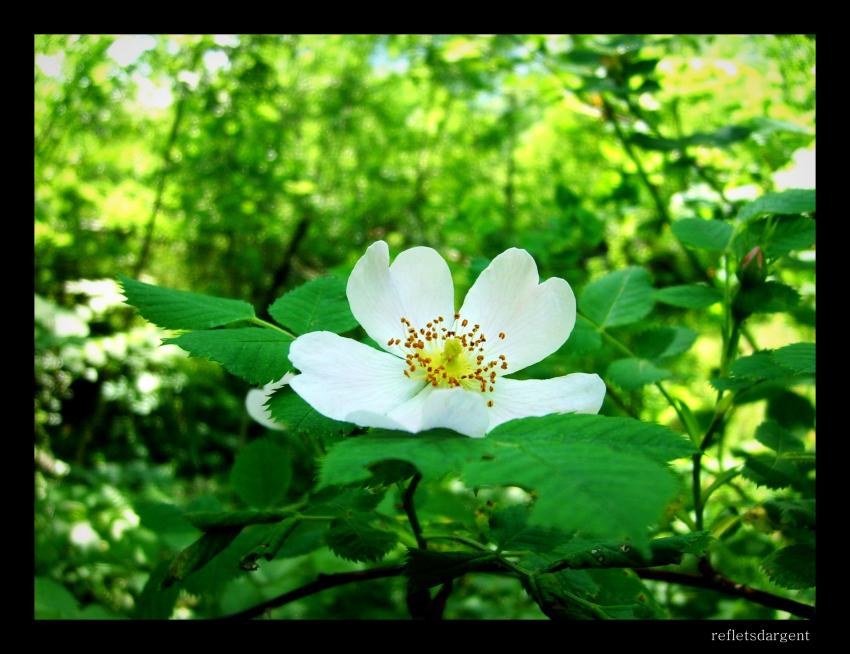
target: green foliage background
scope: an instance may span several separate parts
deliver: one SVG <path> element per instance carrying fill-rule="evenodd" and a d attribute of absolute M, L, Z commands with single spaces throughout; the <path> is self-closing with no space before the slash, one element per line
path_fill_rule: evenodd
<path fill-rule="evenodd" d="M 277 319 L 311 297 L 297 294 L 266 311 L 285 292 L 330 272 L 343 280 L 370 242 L 384 238 L 394 254 L 415 244 L 435 247 L 450 261 L 459 300 L 491 258 L 513 245 L 531 251 L 543 277 L 567 278 L 585 315 L 561 351 L 519 375 L 540 379 L 576 371 L 599 372 L 609 388 L 602 415 L 637 417 L 691 435 L 711 429 L 718 389 L 754 390 L 738 394 L 719 438 L 704 458 L 705 529 L 715 538 L 710 562 L 733 580 L 811 605 L 814 601 L 814 352 L 781 347 L 815 341 L 815 275 L 813 198 L 805 193 L 759 196 L 806 185 L 815 147 L 815 40 L 809 36 L 455 36 L 171 36 L 137 37 L 38 35 L 35 41 L 35 534 L 36 618 L 213 617 L 245 609 L 327 573 L 353 570 L 350 542 L 374 546 L 355 559 L 401 558 L 397 537 L 371 537 L 358 512 L 338 518 L 328 538 L 317 521 L 298 524 L 275 557 L 251 569 L 242 556 L 270 538 L 265 523 L 217 536 L 182 559 L 184 581 L 161 590 L 175 556 L 203 534 L 186 516 L 296 499 L 313 485 L 316 460 L 330 447 L 326 465 L 369 453 L 330 446 L 342 436 L 302 418 L 283 432 L 266 432 L 246 416 L 243 399 L 251 385 L 211 362 L 186 357 L 216 348 L 203 331 L 179 335 L 152 325 L 123 303 L 118 277 L 242 301 L 219 307 L 240 318 Z M 550 600 L 583 593 L 615 604 L 589 588 L 635 593 L 639 579 L 609 580 L 610 569 L 559 573 L 557 587 L 524 588 L 516 579 L 471 573 L 458 580 L 445 606 L 446 618 L 594 617 Z M 331 589 L 273 611 L 280 618 L 408 618 L 403 579 L 387 578 Z M 487 532 L 493 512 L 521 502 L 519 488 L 460 489 L 452 479 L 426 480 L 416 492 L 420 515 L 465 533 Z M 698 588 L 645 580 L 654 599 L 644 613 L 610 610 L 606 617 L 771 618 L 789 614 Z M 673 461 L 682 490 L 652 531 L 655 537 L 682 535 L 695 527 L 689 457 Z M 732 302 L 727 289 L 746 254 L 758 244 L 766 254 L 768 283 Z M 736 355 L 723 352 L 729 311 L 745 318 Z M 401 492 L 390 473 L 378 510 L 400 517 Z M 283 462 L 281 476 L 258 484 L 252 462 Z M 196 328 L 190 317 L 149 318 L 163 328 Z M 263 384 L 271 374 L 248 361 L 250 383 Z M 660 381 L 678 404 L 675 410 L 655 384 Z M 689 553 L 679 569 L 694 570 L 697 558 Z M 611 286 L 627 300 L 611 306 Z M 747 223 L 731 241 L 735 220 Z M 355 326 L 342 313 L 340 331 Z"/>

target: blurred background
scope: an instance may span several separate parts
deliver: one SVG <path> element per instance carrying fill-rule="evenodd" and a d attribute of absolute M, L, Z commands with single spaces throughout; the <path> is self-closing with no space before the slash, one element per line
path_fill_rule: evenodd
<path fill-rule="evenodd" d="M 648 267 L 658 288 L 714 276 L 712 265 L 677 243 L 668 226 L 679 217 L 733 217 L 740 205 L 770 190 L 814 187 L 815 129 L 815 41 L 813 36 L 300 35 L 38 35 L 35 39 L 35 559 L 37 617 L 126 617 L 137 615 L 149 574 L 197 535 L 145 509 L 163 502 L 204 510 L 227 499 L 226 475 L 240 445 L 264 432 L 243 410 L 247 384 L 173 346 L 159 346 L 164 333 L 126 307 L 115 279 L 121 274 L 159 285 L 251 301 L 260 313 L 285 290 L 330 271 L 345 277 L 369 243 L 384 238 L 393 252 L 422 243 L 439 249 L 452 266 L 459 298 L 491 258 L 510 246 L 524 247 L 536 258 L 542 277 L 563 276 L 577 292 L 601 273 L 632 264 Z M 174 601 L 173 617 L 215 616 L 348 565 L 323 548 L 238 576 L 238 569 L 208 581 L 203 599 L 184 590 Z M 280 609 L 279 617 L 406 617 L 401 580 L 389 579 L 328 591 Z M 814 251 L 790 258 L 782 274 L 803 296 L 794 313 L 761 316 L 750 329 L 760 348 L 814 339 Z M 541 613 L 512 580 L 472 577 L 450 598 L 446 618 L 542 618 Z M 690 318 L 700 335 L 693 349 L 676 364 L 674 388 L 694 406 L 712 407 L 713 391 L 705 381 L 719 358 L 719 306 L 717 314 Z M 675 617 L 773 617 L 762 609 L 693 589 L 661 589 L 660 599 Z M 613 358 L 581 323 L 559 355 L 526 371 L 530 377 L 599 370 Z M 644 418 L 672 425 L 676 417 L 655 392 L 608 398 L 602 413 L 623 415 L 623 404 Z M 737 414 L 738 425 L 757 425 L 765 409 L 760 406 Z M 738 576 L 762 583 L 756 562 Z M 665 308 L 678 324 L 688 324 L 681 309 Z"/>

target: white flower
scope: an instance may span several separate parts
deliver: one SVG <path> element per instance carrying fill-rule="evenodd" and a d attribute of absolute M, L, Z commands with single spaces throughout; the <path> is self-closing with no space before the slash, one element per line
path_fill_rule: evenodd
<path fill-rule="evenodd" d="M 475 281 L 459 312 L 455 313 L 453 281 L 447 264 L 433 248 L 415 247 L 400 253 L 390 266 L 388 245 L 381 240 L 371 245 L 354 267 L 348 281 L 347 294 L 353 316 L 385 352 L 330 332 L 313 332 L 300 336 L 291 344 L 289 357 L 300 373 L 289 381 L 291 388 L 317 411 L 330 418 L 367 427 L 378 427 L 415 432 L 441 427 L 479 438 L 500 424 L 516 418 L 568 412 L 597 413 L 605 395 L 605 385 L 598 375 L 577 373 L 546 380 L 516 380 L 505 377 L 539 361 L 556 351 L 567 339 L 576 321 L 576 299 L 567 281 L 554 277 L 540 284 L 536 264 L 528 252 L 514 247 L 497 256 Z"/>
<path fill-rule="evenodd" d="M 291 372 L 285 374 L 281 379 L 276 382 L 271 382 L 265 385 L 262 390 L 257 389 L 253 389 L 248 392 L 245 402 L 248 414 L 256 421 L 268 429 L 279 430 L 284 430 L 283 426 L 273 420 L 271 414 L 265 405 L 269 398 L 276 390 L 289 383 L 295 375 Z"/>

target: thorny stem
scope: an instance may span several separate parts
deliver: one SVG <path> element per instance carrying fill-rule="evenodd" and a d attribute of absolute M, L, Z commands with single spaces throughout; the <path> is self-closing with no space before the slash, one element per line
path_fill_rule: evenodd
<path fill-rule="evenodd" d="M 330 588 L 355 582 L 397 576 L 402 575 L 406 567 L 402 564 L 364 570 L 332 574 L 320 574 L 317 579 L 302 586 L 251 608 L 218 619 L 225 620 L 235 620 L 250 619 L 261 615 L 267 611 L 284 605 Z"/>
<path fill-rule="evenodd" d="M 733 402 L 729 401 L 727 406 L 721 408 L 724 397 L 724 391 L 720 390 L 717 395 L 714 414 L 705 434 L 699 444 L 699 450 L 693 455 L 692 484 L 695 524 L 697 530 L 702 530 L 704 522 L 703 514 L 704 506 L 701 494 L 701 480 L 702 458 L 703 454 L 712 443 L 715 435 L 722 433 L 727 417 L 733 406 Z M 731 283 L 731 273 L 729 255 L 724 255 L 724 274 L 725 319 L 722 331 L 722 346 L 720 368 L 720 373 L 723 378 L 728 374 L 730 366 L 735 358 L 742 329 L 742 319 L 731 309 L 734 300 Z"/>
<path fill-rule="evenodd" d="M 413 498 L 415 491 L 422 479 L 421 473 L 416 473 L 411 480 L 404 492 L 402 499 L 404 509 L 406 513 L 416 540 L 417 544 L 420 549 L 427 549 L 427 542 L 423 536 L 420 523 L 414 507 Z"/>
<path fill-rule="evenodd" d="M 784 611 L 800 617 L 811 619 L 815 618 L 815 607 L 746 586 L 735 582 L 719 574 L 703 575 L 662 570 L 639 569 L 635 571 L 640 578 L 666 582 L 712 590 L 727 595 L 740 598 L 772 608 Z"/>
<path fill-rule="evenodd" d="M 641 578 L 707 589 L 791 613 L 804 618 L 815 618 L 815 607 L 739 584 L 705 567 L 702 575 L 644 568 L 634 570 Z M 218 618 L 222 620 L 238 620 L 255 618 L 271 610 L 327 589 L 356 582 L 404 575 L 407 565 L 397 564 L 364 570 L 330 574 L 320 574 L 316 580 L 248 609 Z M 503 566 L 507 567 L 522 578 L 532 580 L 534 575 L 500 556 L 493 567 L 481 567 L 473 572 L 504 573 Z M 451 588 L 451 580 L 448 580 L 435 597 L 426 617 L 439 618 Z M 471 571 L 463 571 L 458 577 Z M 580 603 L 584 603 L 580 598 L 575 598 Z"/>

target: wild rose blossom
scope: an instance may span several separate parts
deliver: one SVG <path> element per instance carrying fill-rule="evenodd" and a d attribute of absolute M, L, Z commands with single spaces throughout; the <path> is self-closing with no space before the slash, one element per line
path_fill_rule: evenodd
<path fill-rule="evenodd" d="M 356 264 L 348 280 L 347 295 L 353 315 L 383 351 L 327 331 L 312 332 L 299 337 L 291 344 L 289 358 L 301 373 L 288 379 L 291 388 L 317 411 L 330 418 L 363 426 L 416 432 L 441 427 L 479 438 L 500 424 L 516 418 L 568 412 L 597 413 L 605 396 L 605 385 L 597 374 L 576 373 L 545 380 L 517 380 L 507 377 L 555 352 L 567 339 L 576 321 L 576 300 L 567 281 L 553 277 L 540 284 L 536 264 L 528 251 L 512 248 L 497 256 L 472 285 L 459 311 L 454 310 L 454 287 L 447 263 L 433 248 L 415 247 L 401 252 L 390 265 L 389 248 L 384 241 L 374 242 Z"/>

